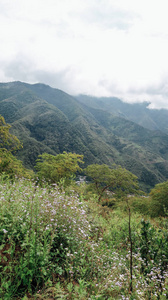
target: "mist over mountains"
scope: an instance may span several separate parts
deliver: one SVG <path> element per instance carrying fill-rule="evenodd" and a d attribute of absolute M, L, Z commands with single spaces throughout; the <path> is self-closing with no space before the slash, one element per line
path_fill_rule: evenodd
<path fill-rule="evenodd" d="M 50 153 L 55 155 L 64 151 L 73 152 L 84 155 L 85 166 L 92 163 L 105 164 L 111 165 L 114 163 L 119 164 L 138 176 L 141 187 L 147 191 L 157 183 L 168 179 L 168 110 L 163 109 L 159 110 L 153 110 L 148 108 L 149 103 L 133 104 L 124 103 L 120 99 L 114 98 L 99 98 L 82 95 L 74 97 L 62 91 L 43 84 L 35 84 L 31 85 L 23 82 L 12 82 L 10 83 L 0 83 L 0 114 L 5 118 L 6 122 L 12 124 L 11 132 L 17 136 L 23 144 L 23 149 L 17 153 L 17 157 L 23 161 L 24 165 L 28 168 L 33 168 L 38 155 L 44 152 Z"/>

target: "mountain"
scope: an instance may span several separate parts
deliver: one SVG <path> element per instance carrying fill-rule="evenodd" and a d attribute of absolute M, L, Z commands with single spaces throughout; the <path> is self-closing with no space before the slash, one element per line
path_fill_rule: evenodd
<path fill-rule="evenodd" d="M 84 96 L 74 97 L 60 90 L 52 88 L 43 84 L 36 84 L 32 85 L 20 82 L 0 83 L 0 114 L 4 116 L 6 122 L 12 125 L 11 132 L 17 136 L 23 143 L 23 149 L 17 153 L 18 158 L 21 159 L 26 167 L 33 168 L 38 155 L 44 152 L 50 153 L 55 155 L 64 151 L 73 152 L 84 155 L 85 166 L 92 163 L 105 163 L 111 166 L 114 162 L 126 168 L 138 176 L 141 187 L 147 190 L 154 186 L 157 183 L 168 179 L 168 137 L 165 124 L 163 132 L 153 125 L 153 130 L 145 128 L 127 117 L 138 113 L 138 109 L 133 106 L 133 110 L 131 113 L 131 106 L 124 112 L 123 104 L 120 100 L 115 98 L 109 99 L 104 98 L 98 99 Z M 159 113 L 156 122 L 153 115 L 153 124 L 157 123 L 159 119 Z M 152 124 L 152 117 L 149 123 Z"/>
<path fill-rule="evenodd" d="M 80 95 L 75 98 L 79 101 L 79 102 L 91 108 L 99 109 L 110 112 L 115 115 L 119 116 L 134 122 L 148 129 L 153 130 L 159 130 L 164 132 L 168 134 L 168 110 L 164 109 L 150 109 L 148 108 L 150 104 L 149 102 L 138 103 L 134 103 L 132 104 L 123 102 L 119 99 L 114 97 L 100 97 L 100 98 L 83 95 Z"/>

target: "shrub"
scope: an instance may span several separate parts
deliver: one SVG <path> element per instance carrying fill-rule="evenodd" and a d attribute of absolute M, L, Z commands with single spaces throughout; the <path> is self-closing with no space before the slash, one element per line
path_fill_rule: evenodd
<path fill-rule="evenodd" d="M 168 209 L 168 181 L 158 184 L 151 190 L 150 195 L 152 199 L 152 216 L 154 217 L 161 216 L 165 216 Z"/>

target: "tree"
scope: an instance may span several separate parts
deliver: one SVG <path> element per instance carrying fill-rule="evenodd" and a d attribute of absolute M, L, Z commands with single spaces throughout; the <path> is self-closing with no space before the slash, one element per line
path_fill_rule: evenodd
<path fill-rule="evenodd" d="M 16 176 L 21 177 L 29 177 L 31 176 L 29 171 L 24 168 L 21 161 L 20 161 L 14 157 L 12 153 L 21 148 L 22 146 L 20 142 L 16 136 L 12 135 L 9 131 L 11 127 L 10 125 L 5 122 L 4 118 L 0 115 L 0 174 L 4 174 L 11 179 L 12 179 Z"/>
<path fill-rule="evenodd" d="M 5 178 L 13 179 L 16 177 L 22 177 L 31 178 L 32 174 L 33 176 L 33 171 L 27 170 L 27 169 L 23 167 L 22 162 L 15 157 L 13 156 L 11 152 L 3 148 L 4 149 L 0 149 L 0 174 L 3 175 L 1 174 L 5 175 Z"/>
<path fill-rule="evenodd" d="M 150 195 L 152 199 L 152 206 L 153 216 L 165 216 L 166 211 L 165 210 L 165 209 L 168 210 L 168 181 L 161 183 L 155 185 L 155 187 L 151 190 Z"/>
<path fill-rule="evenodd" d="M 108 166 L 104 164 L 100 165 L 96 164 L 93 164 L 88 166 L 85 170 L 86 175 L 90 177 L 93 181 L 94 186 L 99 196 L 98 201 L 100 201 L 103 195 L 106 190 L 110 189 L 110 191 L 114 192 L 117 197 L 124 197 L 130 194 L 134 194 L 138 187 L 137 177 L 130 172 L 125 169 L 120 167 L 120 166 L 113 165 L 113 169 Z"/>
<path fill-rule="evenodd" d="M 64 152 L 61 154 L 59 154 L 55 156 L 50 154 L 45 153 L 39 156 L 35 167 L 38 172 L 37 173 L 38 176 L 40 180 L 44 179 L 48 182 L 52 184 L 53 183 L 59 183 L 61 179 L 65 179 L 67 184 L 70 179 L 76 172 L 81 170 L 79 163 L 83 163 L 83 155 L 79 155 L 74 153 L 70 153 Z"/>
<path fill-rule="evenodd" d="M 20 142 L 17 137 L 9 132 L 11 126 L 5 122 L 4 118 L 0 115 L 0 148 L 4 148 L 8 150 L 9 151 L 13 152 L 21 148 L 22 146 Z"/>

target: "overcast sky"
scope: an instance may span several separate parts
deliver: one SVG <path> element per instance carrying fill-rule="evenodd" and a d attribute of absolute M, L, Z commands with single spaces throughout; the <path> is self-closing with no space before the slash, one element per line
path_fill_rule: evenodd
<path fill-rule="evenodd" d="M 168 0 L 50 0 L 0 0 L 0 82 L 17 81 L 17 80 L 32 83 L 41 82 L 62 90 L 72 95 L 81 94 L 100 96 L 116 96 L 128 102 L 151 101 L 151 107 L 159 108 L 164 107 L 168 109 Z"/>

